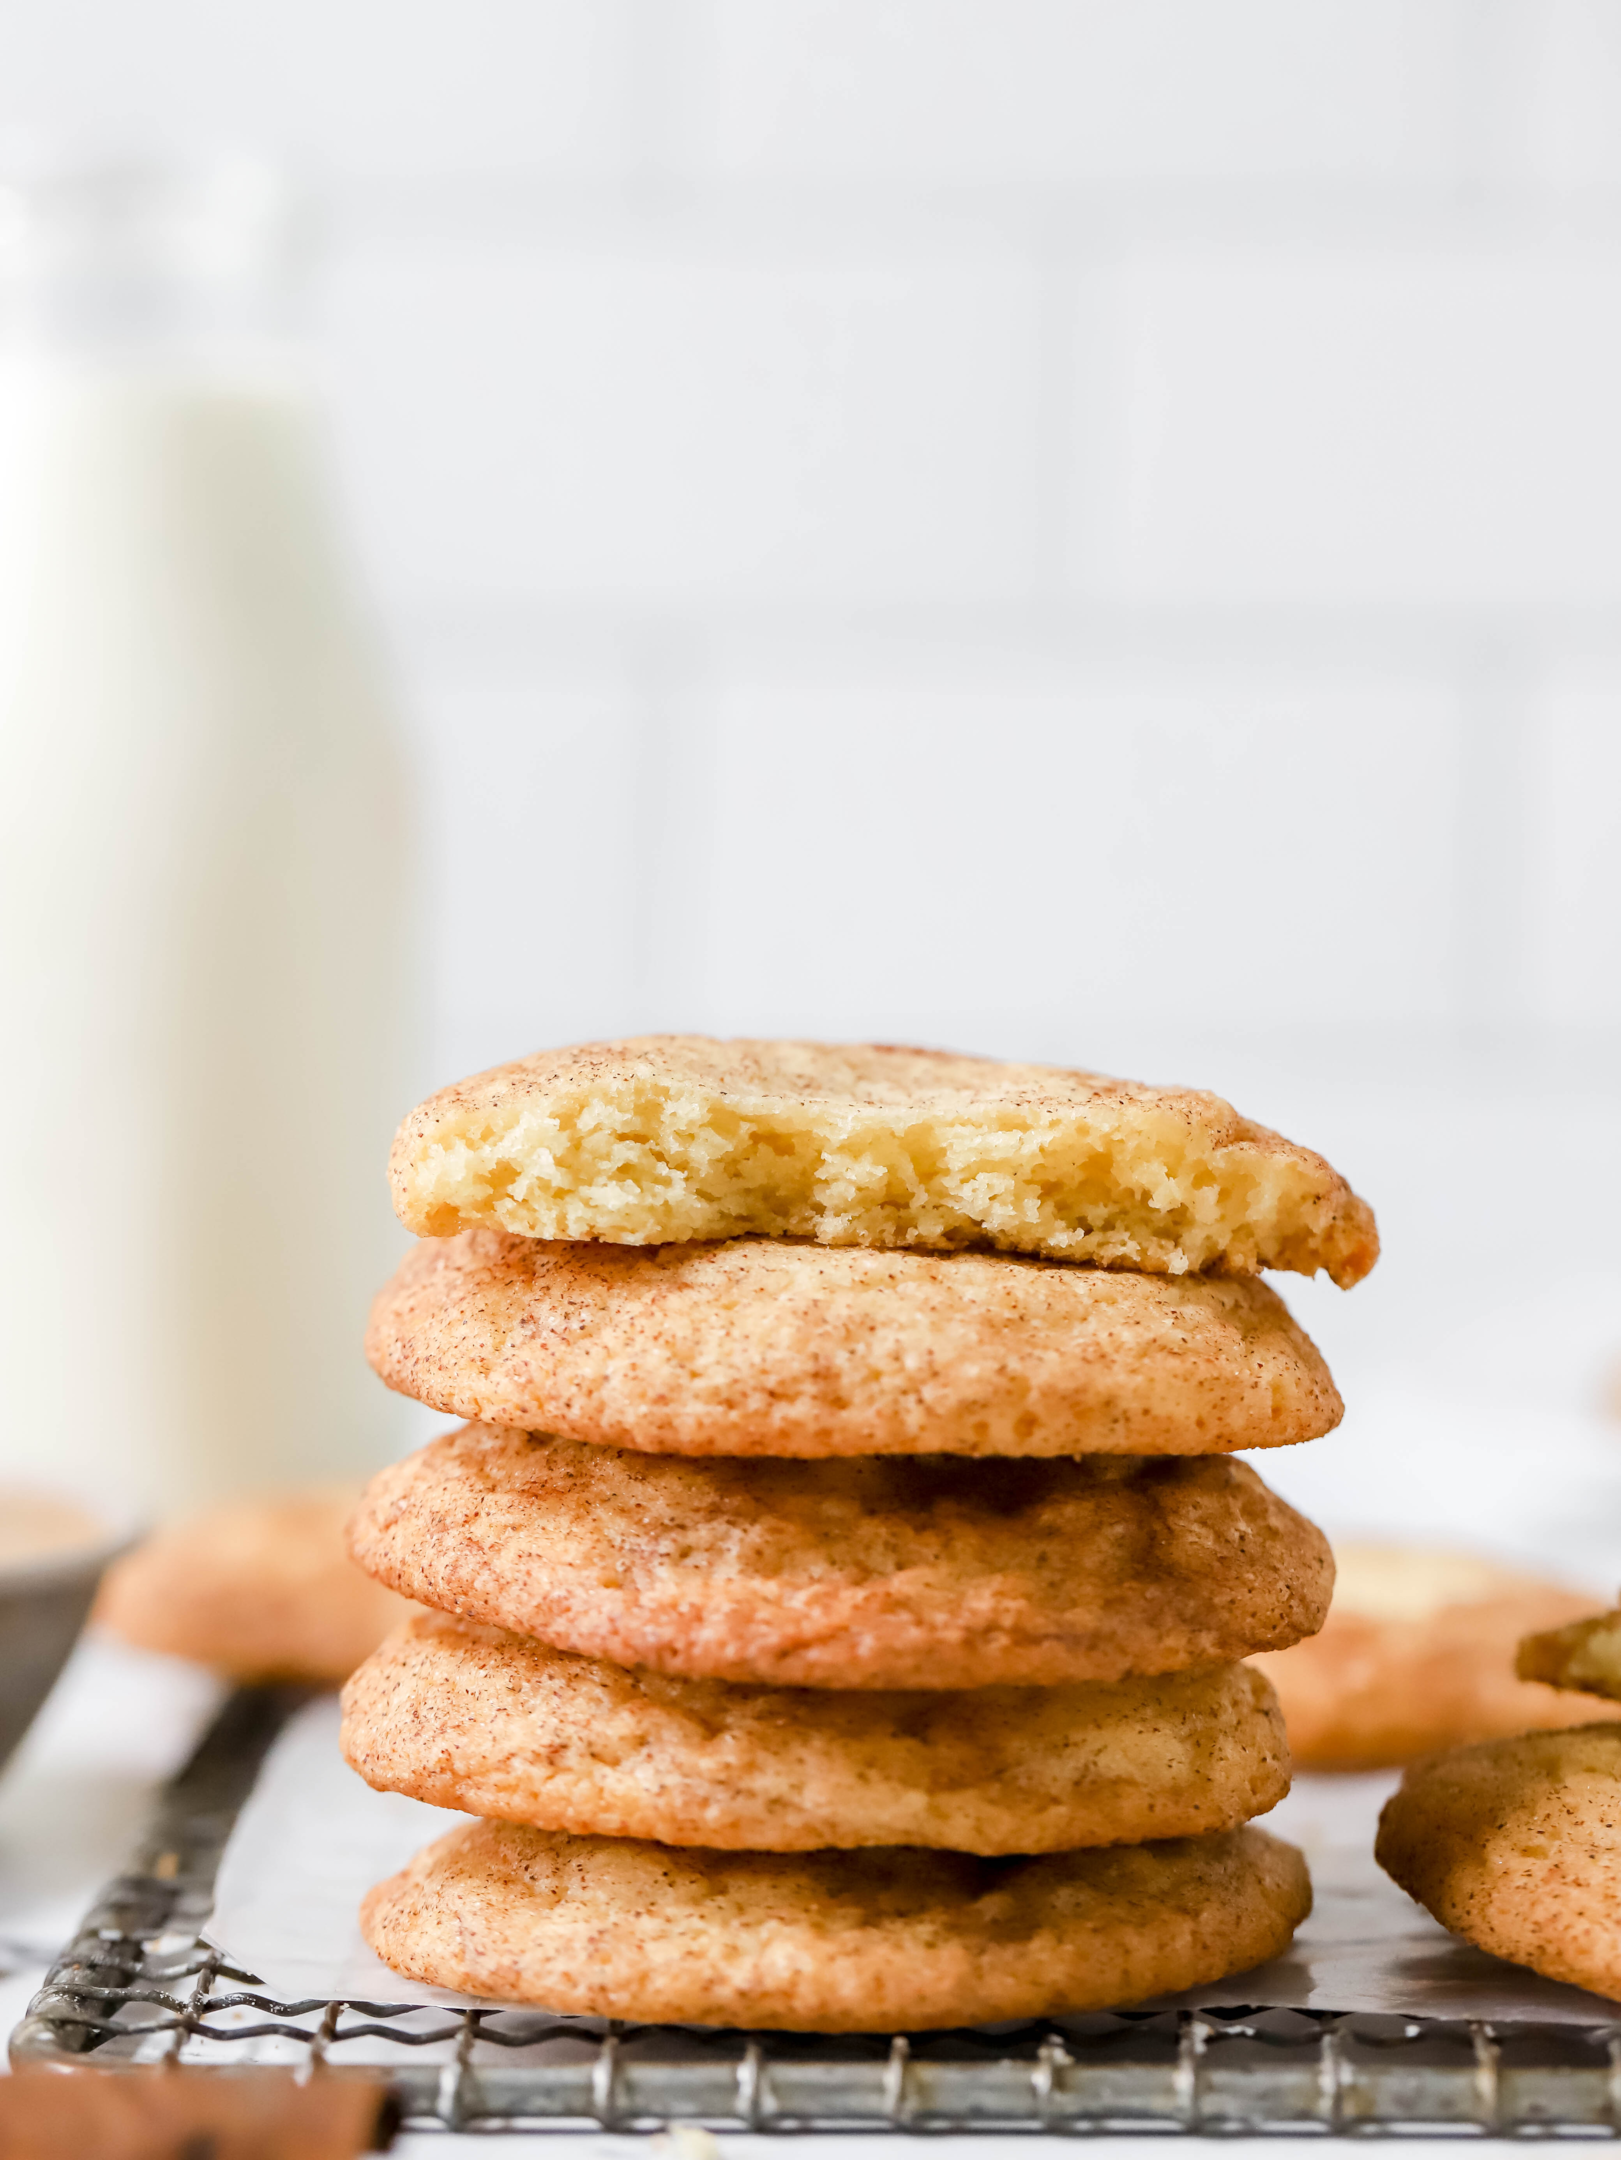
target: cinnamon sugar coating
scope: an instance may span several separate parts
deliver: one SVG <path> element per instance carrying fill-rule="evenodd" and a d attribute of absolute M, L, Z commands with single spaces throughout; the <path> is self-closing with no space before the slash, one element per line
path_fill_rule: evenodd
<path fill-rule="evenodd" d="M 1383 1810 L 1375 1850 L 1380 1865 L 1443 1925 L 1482 1949 L 1554 1979 L 1621 2001 L 1621 1781 L 1621 1726 L 1602 1724 L 1495 1740 L 1426 1759 L 1412 1768 Z"/>
<path fill-rule="evenodd" d="M 659 1453 L 814 1457 L 903 1453 L 986 1455 L 1201 1454 L 1311 1440 L 1337 1425 L 1343 1408 L 1323 1360 L 1272 1289 L 1259 1280 L 1144 1275 L 980 1253 L 891 1252 L 750 1237 L 719 1244 L 644 1247 L 543 1242 L 485 1229 L 418 1243 L 374 1305 L 366 1345 L 373 1367 L 397 1390 L 460 1417 Z"/>
<path fill-rule="evenodd" d="M 1251 1828 L 1155 1844 L 997 1860 L 904 1848 L 791 1855 L 694 1851 L 629 1839 L 578 1837 L 505 1823 L 473 1822 L 452 1831 L 367 1895 L 360 1919 L 368 1943 L 394 1969 L 431 1984 L 564 2013 L 606 2015 L 628 2020 L 828 2032 L 918 2030 L 1122 2006 L 1251 1968 L 1283 1951 L 1312 1902 L 1305 1864 L 1296 1849 Z"/>
<path fill-rule="evenodd" d="M 1213 1664 L 1295 1641 L 1322 1623 L 1332 1583 L 1332 1558 L 1321 1534 L 1270 1491 L 1249 1466 L 1227 1457 L 977 1461 L 935 1456 L 815 1462 L 656 1457 L 474 1425 L 439 1440 L 375 1478 L 349 1527 L 353 1554 L 378 1580 L 424 1604 L 609 1661 L 686 1677 L 834 1688 L 960 1688 L 1118 1679 Z"/>
<path fill-rule="evenodd" d="M 1268 1683 L 1242 1663 L 1110 1684 L 898 1693 L 767 1688 L 638 1672 L 440 1614 L 422 1614 L 401 1628 L 354 1675 L 343 1693 L 345 1758 L 371 1784 L 450 1809 L 557 1830 L 648 1838 L 669 1844 L 777 1852 L 904 1843 L 986 1854 L 1047 1851 L 1196 1834 L 1236 1826 L 1276 1804 L 1289 1785 L 1282 1721 Z"/>

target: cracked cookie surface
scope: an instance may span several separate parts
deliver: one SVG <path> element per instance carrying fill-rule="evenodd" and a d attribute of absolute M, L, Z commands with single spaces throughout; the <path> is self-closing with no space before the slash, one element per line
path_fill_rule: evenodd
<path fill-rule="evenodd" d="M 1323 1535 L 1267 1488 L 1250 1466 L 1227 1457 L 977 1460 L 936 1456 L 811 1462 L 654 1456 L 476 1425 L 438 1440 L 375 1478 L 350 1524 L 351 1552 L 379 1581 L 424 1604 L 585 1654 L 679 1676 L 832 1688 L 961 1688 L 1118 1679 L 1216 1664 L 1295 1641 L 1321 1624 L 1332 1587 L 1332 1559 Z"/>
<path fill-rule="evenodd" d="M 1123 2006 L 1246 1970 L 1283 1951 L 1311 1903 L 1306 1866 L 1296 1849 L 1252 1828 L 1163 1843 L 1007 1859 L 893 1848 L 807 1854 L 718 1853 L 479 1821 L 451 1831 L 366 1896 L 360 1920 L 367 1942 L 394 1969 L 426 1982 L 497 2000 L 631 2020 L 827 2032 L 918 2030 Z"/>
<path fill-rule="evenodd" d="M 558 1830 L 648 1838 L 667 1844 L 768 1851 L 907 1844 L 986 1854 L 1053 1851 L 1233 1828 L 1275 1805 L 1289 1785 L 1282 1721 L 1267 1682 L 1241 1663 L 1109 1684 L 898 1693 L 773 1688 L 671 1678 L 565 1652 L 510 1633 L 431 1613 L 406 1624 L 359 1669 L 343 1692 L 345 1758 L 369 1783 L 446 1808 Z"/>

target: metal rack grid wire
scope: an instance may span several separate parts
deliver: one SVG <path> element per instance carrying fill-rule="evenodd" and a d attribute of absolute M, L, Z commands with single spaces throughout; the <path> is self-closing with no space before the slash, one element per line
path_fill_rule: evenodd
<path fill-rule="evenodd" d="M 215 1872 L 235 1818 L 278 1731 L 307 1695 L 275 1688 L 236 1693 L 164 1796 L 150 1834 L 128 1872 L 112 1882 L 55 1963 L 11 2042 L 14 2061 L 130 2065 L 172 2060 L 218 2073 L 282 2063 L 307 2076 L 356 2069 L 386 2076 L 403 2121 L 420 2129 L 643 2131 L 674 2122 L 759 2131 L 843 2130 L 1387 2134 L 1405 2132 L 1561 2137 L 1621 2135 L 1621 2024 L 1587 2027 L 1334 2014 L 1261 2007 L 1241 2011 L 1105 2013 L 984 2031 L 843 2038 L 634 2026 L 500 2009 L 443 2009 L 353 2000 L 278 2000 L 206 1936 Z"/>

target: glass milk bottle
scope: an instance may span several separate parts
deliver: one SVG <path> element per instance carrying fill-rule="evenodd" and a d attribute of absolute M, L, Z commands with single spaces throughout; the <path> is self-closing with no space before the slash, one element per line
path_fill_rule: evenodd
<path fill-rule="evenodd" d="M 389 1130 L 409 1098 L 401 1058 L 408 827 L 401 756 L 337 538 L 311 396 L 272 320 L 288 252 L 285 202 L 256 167 L 78 169 L 0 177 L 0 1114 L 6 1161 L 0 1259 L 0 1476 L 99 1487 L 155 1514 L 229 1491 L 358 1475 L 391 1452 L 388 1403 L 359 1354 L 366 1307 L 398 1251 L 383 1175 Z"/>

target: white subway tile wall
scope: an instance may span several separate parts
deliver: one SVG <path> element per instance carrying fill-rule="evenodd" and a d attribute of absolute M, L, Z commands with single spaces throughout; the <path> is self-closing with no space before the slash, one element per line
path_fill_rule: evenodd
<path fill-rule="evenodd" d="M 552 667 L 526 681 L 521 670 L 463 665 L 443 674 L 427 666 L 415 686 L 426 841 L 422 921 L 434 993 L 435 1034 L 467 1070 L 509 1057 L 527 1014 L 541 1012 L 560 1041 L 598 1035 L 622 1027 L 638 964 L 641 827 L 636 780 L 641 742 L 634 684 L 611 664 L 596 670 Z M 501 952 L 499 970 L 485 959 L 493 942 Z M 438 1078 L 449 1070 L 436 1043 Z"/>
<path fill-rule="evenodd" d="M 940 666 L 824 680 L 744 675 L 719 686 L 694 740 L 688 811 L 696 844 L 684 909 L 682 1008 L 769 1034 L 808 1028 L 951 1039 L 966 1003 L 1010 1041 L 1037 1027 L 1050 1054 L 1073 1053 L 1085 1029 L 1117 1035 L 1143 1018 L 1200 1031 L 1275 1029 L 1281 1010 L 1310 1030 L 1424 1026 L 1451 1000 L 1457 705 L 1446 683 L 1143 663 L 1128 669 Z M 1383 892 L 1371 921 L 1365 896 Z"/>
<path fill-rule="evenodd" d="M 1524 902 L 1528 923 L 1535 1018 L 1554 1029 L 1621 1028 L 1621 834 L 1616 813 L 1621 800 L 1621 667 L 1570 669 L 1555 673 L 1538 691 L 1532 708 L 1526 765 L 1528 846 L 1524 869 Z"/>
<path fill-rule="evenodd" d="M 1040 281 L 1028 263 L 972 252 L 869 250 L 858 234 L 839 252 L 615 233 L 589 246 L 478 240 L 359 248 L 332 293 L 337 405 L 368 552 L 387 590 L 417 603 L 656 607 L 772 601 L 789 605 L 1018 604 L 1036 579 L 1042 455 L 1038 425 Z"/>
<path fill-rule="evenodd" d="M 1621 433 L 1613 407 L 1621 369 L 1621 255 L 1611 249 L 1467 239 L 1322 249 L 1203 246 L 1197 255 L 1140 254 L 1116 274 L 1098 350 L 1083 350 L 1076 366 L 1073 591 L 1128 602 L 1179 605 L 1525 609 L 1614 607 L 1621 602 Z"/>
<path fill-rule="evenodd" d="M 301 162 L 326 188 L 331 242 L 319 306 L 340 471 L 421 754 L 435 1079 L 550 1040 L 651 1024 L 901 1035 L 1206 1080 L 1344 1158 L 1393 1231 L 1387 1267 L 1355 1301 L 1302 1293 L 1333 1354 L 1353 1364 L 1480 1322 L 1479 1268 L 1512 1219 L 1575 1268 L 1612 1269 L 1621 1162 L 1621 20 L 1613 0 L 318 0 L 56 0 L 0 13 L 0 118 L 67 133 L 261 142 Z"/>
<path fill-rule="evenodd" d="M 719 173 L 799 180 L 887 180 L 921 187 L 1159 180 L 1265 179 L 1445 180 L 1456 159 L 1458 54 L 1467 0 L 1217 0 L 843 0 L 712 0 L 693 14 L 709 79 L 694 88 L 689 125 L 696 158 Z"/>
<path fill-rule="evenodd" d="M 635 162 L 633 0 L 241 0 L 223 8 L 210 0 L 50 0 L 48 7 L 8 6 L 0 16 L 0 107 L 8 123 L 116 141 L 249 144 L 287 155 L 336 180 L 389 182 L 619 176 Z"/>

